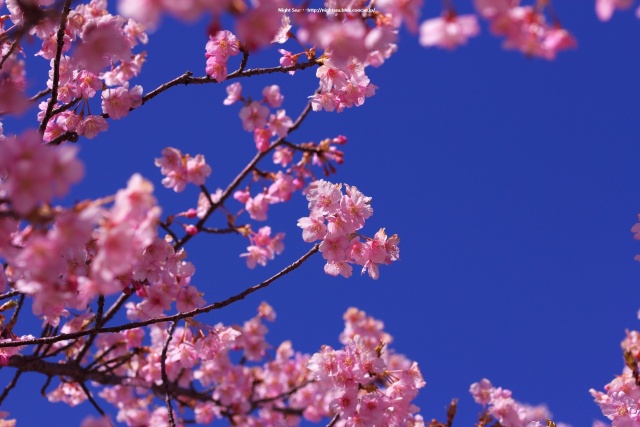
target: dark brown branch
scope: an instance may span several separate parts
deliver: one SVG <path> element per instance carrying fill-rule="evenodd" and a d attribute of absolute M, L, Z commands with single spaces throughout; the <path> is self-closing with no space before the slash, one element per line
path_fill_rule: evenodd
<path fill-rule="evenodd" d="M 27 100 L 30 102 L 34 102 L 43 97 L 51 93 L 51 89 L 47 88 L 48 89 L 44 89 L 35 94 L 30 98 Z"/>
<path fill-rule="evenodd" d="M 48 122 L 52 116 L 53 109 L 57 101 L 60 73 L 60 64 L 64 42 L 64 38 L 67 18 L 70 11 L 71 0 L 65 0 L 62 12 L 60 18 L 60 26 L 57 33 L 57 44 L 56 55 L 54 59 L 53 71 L 54 73 L 53 77 L 51 97 L 47 106 L 46 112 L 40 127 L 40 131 L 44 133 Z"/>
<path fill-rule="evenodd" d="M 16 290 L 12 291 L 10 291 L 0 295 L 0 300 L 8 299 L 20 294 L 20 292 Z"/>
<path fill-rule="evenodd" d="M 98 309 L 95 320 L 95 324 L 96 328 L 98 328 L 102 326 L 103 317 L 104 309 L 104 304 L 105 300 L 104 295 L 99 295 L 97 303 L 98 305 Z"/>
<path fill-rule="evenodd" d="M 87 398 L 94 407 L 100 414 L 100 415 L 104 417 L 106 415 L 104 411 L 97 403 L 94 399 L 91 392 L 89 391 L 84 382 L 80 382 L 79 384 L 85 394 Z"/>
<path fill-rule="evenodd" d="M 159 226 L 164 230 L 172 237 L 174 241 L 178 241 L 179 239 L 177 235 L 171 230 L 167 224 L 163 222 L 159 222 Z"/>
<path fill-rule="evenodd" d="M 41 391 L 40 392 L 43 397 L 46 397 L 46 391 L 52 380 L 52 378 L 51 376 L 47 376 L 47 381 L 46 379 L 45 383 L 41 389 Z"/>
<path fill-rule="evenodd" d="M 315 244 L 309 251 L 293 263 L 266 280 L 222 301 L 216 302 L 200 308 L 187 312 L 130 323 L 111 327 L 81 331 L 49 337 L 39 338 L 21 341 L 10 341 L 0 343 L 0 348 L 9 347 L 19 347 L 27 345 L 33 345 L 42 343 L 47 344 L 69 339 L 75 339 L 95 333 L 114 333 L 169 321 L 176 321 L 192 317 L 215 310 L 220 309 L 245 298 L 251 294 L 268 286 L 274 281 L 298 268 L 308 259 L 319 250 L 319 244 Z"/>
<path fill-rule="evenodd" d="M 223 234 L 240 233 L 239 228 L 241 228 L 244 226 L 238 226 L 240 227 L 236 227 L 230 228 L 232 227 L 222 229 L 218 228 L 216 228 L 202 227 L 201 231 L 204 232 L 212 234 Z"/>
<path fill-rule="evenodd" d="M 4 55 L 0 61 L 0 69 L 3 67 L 6 61 L 11 55 L 15 50 L 19 44 L 22 36 L 20 33 L 12 43 L 10 48 L 6 54 Z"/>
<path fill-rule="evenodd" d="M 284 140 L 282 145 L 285 145 L 296 150 L 298 150 L 304 152 L 314 153 L 318 154 L 325 153 L 326 151 L 316 146 L 305 146 L 292 143 L 288 141 Z"/>
<path fill-rule="evenodd" d="M 322 64 L 314 58 L 306 62 L 296 64 L 291 66 L 285 67 L 280 66 L 267 68 L 243 69 L 242 66 L 236 71 L 231 73 L 227 76 L 227 80 L 264 74 L 281 73 L 287 73 L 290 71 L 302 70 L 317 65 Z M 160 86 L 142 97 L 142 105 L 172 87 L 179 85 L 202 84 L 215 84 L 220 83 L 210 76 L 201 77 L 193 77 L 193 72 L 187 71 L 180 76 Z"/>
<path fill-rule="evenodd" d="M 120 385 L 146 388 L 150 390 L 159 397 L 164 397 L 165 393 L 164 385 L 148 384 L 139 379 L 119 376 L 95 370 L 87 370 L 73 363 L 66 363 L 50 362 L 29 356 L 17 355 L 13 355 L 9 360 L 9 366 L 15 367 L 24 372 L 36 372 L 41 373 L 49 377 L 54 377 L 58 376 L 67 378 L 69 381 L 81 383 L 89 381 L 94 381 L 103 385 Z M 201 392 L 191 389 L 178 386 L 170 382 L 170 390 L 171 394 L 200 401 L 211 401 L 211 392 Z"/>
<path fill-rule="evenodd" d="M 161 376 L 165 391 L 165 400 L 168 410 L 168 417 L 169 423 L 171 427 L 176 427 L 174 418 L 173 413 L 173 409 L 171 401 L 170 385 L 166 370 L 166 362 L 168 347 L 172 339 L 172 337 L 177 325 L 177 321 L 173 321 L 168 331 L 168 335 L 163 347 L 160 360 L 161 366 Z"/>
<path fill-rule="evenodd" d="M 339 414 L 336 414 L 332 419 L 328 425 L 326 426 L 328 427 L 332 427 L 336 424 L 339 419 Z"/>

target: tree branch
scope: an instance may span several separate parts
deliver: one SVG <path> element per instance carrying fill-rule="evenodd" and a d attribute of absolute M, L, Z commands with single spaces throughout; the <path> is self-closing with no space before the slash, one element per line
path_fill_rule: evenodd
<path fill-rule="evenodd" d="M 54 107 L 57 102 L 58 90 L 60 75 L 60 63 L 64 42 L 64 38 L 67 18 L 70 11 L 71 0 L 65 0 L 62 12 L 60 18 L 60 26 L 57 33 L 57 44 L 56 55 L 54 59 L 52 89 L 51 96 L 44 117 L 40 126 L 40 131 L 44 133 L 48 122 L 53 115 L 53 111 Z"/>
<path fill-rule="evenodd" d="M 161 366 L 161 376 L 165 391 L 165 400 L 168 410 L 168 418 L 170 427 L 176 427 L 175 421 L 173 415 L 173 409 L 171 401 L 171 396 L 170 391 L 169 382 L 166 370 L 166 360 L 168 348 L 177 325 L 177 321 L 173 321 L 168 331 L 168 335 L 163 347 L 160 360 Z"/>
<path fill-rule="evenodd" d="M 319 243 L 313 246 L 309 251 L 293 263 L 271 277 L 264 281 L 222 301 L 213 303 L 204 307 L 187 312 L 141 321 L 105 328 L 87 330 L 53 336 L 21 341 L 12 341 L 0 342 L 0 348 L 13 347 L 19 347 L 28 345 L 43 344 L 49 344 L 68 339 L 75 339 L 95 333 L 99 334 L 104 333 L 114 333 L 159 323 L 170 321 L 175 321 L 193 317 L 205 313 L 225 307 L 242 299 L 255 292 L 268 286 L 276 280 L 301 266 L 304 262 L 314 254 L 319 251 Z"/>

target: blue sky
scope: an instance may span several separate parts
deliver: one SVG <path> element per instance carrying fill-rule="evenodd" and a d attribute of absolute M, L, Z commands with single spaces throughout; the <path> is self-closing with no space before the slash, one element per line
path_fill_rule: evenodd
<path fill-rule="evenodd" d="M 292 137 L 293 142 L 316 141 L 341 134 L 347 135 L 345 163 L 331 180 L 355 185 L 373 200 L 374 215 L 366 227 L 371 235 L 381 226 L 400 236 L 401 261 L 383 268 L 377 283 L 366 277 L 334 278 L 323 274 L 320 255 L 264 291 L 229 308 L 202 318 L 210 322 L 240 323 L 252 316 L 260 302 L 266 299 L 279 314 L 268 338 L 275 346 L 289 338 L 297 350 L 313 353 L 323 344 L 337 346 L 344 311 L 353 305 L 384 321 L 395 340 L 392 347 L 419 363 L 427 384 L 416 402 L 425 418 L 443 418 L 450 398 L 460 397 L 457 425 L 472 425 L 480 409 L 468 395 L 469 384 L 486 377 L 495 385 L 511 389 L 516 399 L 533 404 L 547 403 L 556 420 L 583 427 L 602 417 L 587 390 L 603 388 L 623 367 L 619 343 L 626 329 L 638 328 L 640 265 L 632 259 L 640 247 L 629 232 L 640 210 L 639 86 L 636 74 L 640 66 L 640 23 L 632 13 L 618 13 L 608 24 L 597 21 L 591 2 L 565 2 L 556 6 L 561 21 L 577 37 L 579 48 L 561 54 L 554 62 L 527 59 L 518 53 L 504 51 L 483 23 L 482 34 L 455 52 L 420 48 L 415 36 L 401 32 L 398 53 L 381 68 L 367 71 L 379 91 L 362 106 L 342 113 L 314 113 Z M 173 88 L 120 121 L 110 121 L 110 131 L 93 140 L 79 139 L 80 155 L 87 167 L 86 181 L 75 188 L 70 201 L 107 195 L 124 186 L 131 173 L 140 172 L 154 182 L 166 215 L 195 205 L 195 190 L 177 194 L 160 186 L 161 175 L 152 163 L 164 147 L 172 146 L 192 154 L 203 153 L 213 169 L 208 188 L 224 187 L 256 151 L 251 136 L 241 129 L 237 106 L 223 107 L 226 84 Z M 198 236 L 187 249 L 197 271 L 194 280 L 209 302 L 223 299 L 273 274 L 309 249 L 296 226 L 297 219 L 308 214 L 305 201 L 299 196 L 289 204 L 272 206 L 269 223 L 275 231 L 287 232 L 285 252 L 266 267 L 248 271 L 239 255 L 246 248 L 246 241 L 233 236 Z M 166 18 L 157 33 L 151 36 L 143 75 L 131 83 L 142 84 L 146 92 L 188 70 L 204 75 L 205 21 L 190 27 Z M 47 402 L 38 395 L 44 379 L 28 374 L 3 406 L 24 425 L 71 425 L 93 411 L 88 402 L 75 409 Z M 295 117 L 318 85 L 312 70 L 291 76 L 263 76 L 242 80 L 245 94 L 258 98 L 264 85 L 280 84 L 289 116 Z M 278 64 L 275 54 L 262 54 L 250 59 L 249 67 Z M 439 15 L 439 2 L 428 2 L 422 17 Z M 45 79 L 31 73 L 34 93 Z M 460 13 L 471 11 L 470 4 L 457 2 Z M 20 131 L 6 120 L 5 132 Z M 284 48 L 297 49 L 291 41 Z"/>

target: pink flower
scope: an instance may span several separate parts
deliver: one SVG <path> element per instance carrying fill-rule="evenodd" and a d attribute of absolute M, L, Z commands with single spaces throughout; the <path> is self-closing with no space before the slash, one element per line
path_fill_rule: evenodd
<path fill-rule="evenodd" d="M 543 55 L 548 59 L 554 59 L 556 55 L 559 51 L 571 48 L 575 48 L 577 45 L 575 38 L 566 30 L 562 28 L 555 28 L 546 32 L 544 39 L 542 42 L 541 48 Z"/>
<path fill-rule="evenodd" d="M 510 9 L 517 6 L 520 0 L 474 0 L 474 4 L 476 9 L 484 19 L 492 19 L 500 15 L 506 14 Z"/>
<path fill-rule="evenodd" d="M 228 95 L 223 102 L 224 105 L 231 105 L 236 102 L 242 100 L 242 88 L 241 83 L 237 82 L 233 83 L 226 88 L 227 94 Z"/>
<path fill-rule="evenodd" d="M 234 34 L 226 30 L 216 32 L 216 36 L 211 36 L 205 47 L 206 51 L 205 56 L 208 58 L 214 58 L 219 62 L 225 62 L 232 56 L 238 55 L 239 51 L 239 43 Z"/>
<path fill-rule="evenodd" d="M 97 75 L 86 70 L 82 70 L 80 71 L 74 71 L 73 75 L 73 79 L 76 83 L 78 89 L 83 97 L 87 99 L 91 98 L 95 96 L 96 92 L 102 88 L 102 82 Z"/>
<path fill-rule="evenodd" d="M 275 115 L 272 114 L 269 119 L 268 127 L 271 132 L 281 138 L 285 137 L 288 133 L 289 128 L 293 127 L 293 122 L 291 118 L 287 116 L 285 110 L 282 109 L 277 111 Z"/>
<path fill-rule="evenodd" d="M 437 46 L 442 48 L 453 49 L 459 45 L 466 44 L 468 38 L 476 36 L 479 32 L 479 26 L 475 15 L 464 15 L 458 16 L 450 14 L 445 16 L 428 20 L 422 23 L 420 27 L 420 44 L 425 47 Z"/>
<path fill-rule="evenodd" d="M 276 174 L 275 181 L 268 187 L 268 193 L 273 201 L 284 202 L 288 201 L 291 197 L 291 195 L 296 189 L 294 179 L 291 175 L 283 173 L 284 172 L 280 171 Z"/>
<path fill-rule="evenodd" d="M 193 286 L 189 286 L 187 287 L 183 287 L 179 290 L 176 301 L 176 307 L 179 312 L 187 312 L 205 305 L 205 301 L 202 297 L 202 294 L 198 292 L 197 288 Z"/>
<path fill-rule="evenodd" d="M 259 6 L 251 9 L 239 17 L 236 24 L 236 31 L 241 41 L 248 49 L 253 51 L 259 48 L 270 44 L 278 32 L 281 24 L 282 13 L 278 11 L 277 2 L 271 2 L 269 3 L 259 3 Z"/>
<path fill-rule="evenodd" d="M 254 101 L 247 106 L 243 107 L 240 111 L 240 118 L 241 118 L 243 127 L 246 131 L 251 132 L 258 128 L 262 128 L 266 125 L 267 121 L 267 117 L 269 114 L 269 109 L 258 102 Z"/>
<path fill-rule="evenodd" d="M 278 146 L 275 150 L 273 154 L 273 162 L 284 167 L 291 163 L 293 156 L 293 152 L 291 148 Z"/>
<path fill-rule="evenodd" d="M 633 4 L 633 0 L 596 0 L 595 4 L 596 14 L 601 21 L 606 21 L 610 20 L 614 13 L 615 9 L 625 9 L 629 8 Z"/>
<path fill-rule="evenodd" d="M 251 269 L 255 268 L 257 264 L 265 266 L 267 262 L 269 254 L 267 250 L 258 246 L 252 245 L 247 248 L 248 252 L 240 255 L 240 257 L 245 257 L 247 266 Z"/>
<path fill-rule="evenodd" d="M 352 266 L 343 261 L 339 262 L 334 262 L 330 261 L 325 264 L 324 268 L 324 272 L 332 276 L 336 276 L 340 275 L 348 279 L 352 274 Z"/>
<path fill-rule="evenodd" d="M 282 67 L 289 67 L 297 64 L 297 60 L 298 56 L 293 54 L 293 53 L 283 49 L 279 49 L 278 51 L 282 56 L 279 61 Z M 295 75 L 295 71 L 289 71 L 290 76 L 291 75 Z"/>
<path fill-rule="evenodd" d="M 161 168 L 161 173 L 166 176 L 162 181 L 163 185 L 168 188 L 172 188 L 177 192 L 183 191 L 187 183 L 193 183 L 197 185 L 203 185 L 211 172 L 210 166 L 206 164 L 204 156 L 199 154 L 192 158 L 189 154 L 184 155 L 178 150 L 174 148 L 168 147 L 162 150 L 163 157 L 155 159 L 155 164 Z"/>
<path fill-rule="evenodd" d="M 123 59 L 127 59 L 131 56 L 130 45 L 121 28 L 124 22 L 123 18 L 115 18 L 110 15 L 106 15 L 97 20 L 89 22 L 85 27 L 82 33 L 82 41 L 75 50 L 75 57 L 79 67 L 86 69 L 97 75 L 102 68 Z"/>
<path fill-rule="evenodd" d="M 226 80 L 228 71 L 226 62 L 222 61 L 215 57 L 209 57 L 206 62 L 206 66 L 205 70 L 206 74 L 214 78 L 217 82 L 222 82 Z"/>
<path fill-rule="evenodd" d="M 106 416 L 98 418 L 95 418 L 91 416 L 87 416 L 89 417 L 84 418 L 82 422 L 81 427 L 110 427 L 113 425 L 109 418 Z"/>
<path fill-rule="evenodd" d="M 408 29 L 414 34 L 417 30 L 417 23 L 422 5 L 422 0 L 382 0 L 376 3 L 382 10 L 391 14 L 393 20 L 394 26 L 398 27 L 404 21 Z"/>
<path fill-rule="evenodd" d="M 127 115 L 132 106 L 132 102 L 130 98 L 126 87 L 117 87 L 119 88 L 105 90 L 102 94 L 102 109 L 104 113 L 108 114 L 111 119 L 118 120 Z"/>
<path fill-rule="evenodd" d="M 311 212 L 320 215 L 331 215 L 339 209 L 339 204 L 342 196 L 339 188 L 335 185 L 324 180 L 317 180 L 309 185 L 309 190 L 307 194 L 307 198 L 309 202 L 308 207 Z"/>
<path fill-rule="evenodd" d="M 326 236 L 320 246 L 320 251 L 322 254 L 324 259 L 334 262 L 339 262 L 345 260 L 345 251 L 349 244 L 349 240 L 346 236 L 342 235 L 334 236 L 330 235 Z"/>
<path fill-rule="evenodd" d="M 290 23 L 290 19 L 288 15 L 283 15 L 280 26 L 277 33 L 271 43 L 279 43 L 281 44 L 286 42 L 289 38 L 288 34 L 292 27 Z"/>
<path fill-rule="evenodd" d="M 355 57 L 358 61 L 364 61 L 367 56 L 367 51 L 364 44 L 364 39 L 366 35 L 366 28 L 361 20 L 349 20 L 345 22 L 334 22 L 326 24 L 320 28 L 317 34 L 318 41 L 323 48 L 331 50 L 331 59 L 336 65 L 341 66 L 345 65 L 351 57 Z"/>
<path fill-rule="evenodd" d="M 310 243 L 324 238 L 327 232 L 327 227 L 323 222 L 321 217 L 304 217 L 299 219 L 297 225 L 303 230 L 302 237 L 304 241 Z"/>
<path fill-rule="evenodd" d="M 269 129 L 265 128 L 256 128 L 254 131 L 254 141 L 257 149 L 261 152 L 265 152 L 269 149 L 272 133 Z"/>
<path fill-rule="evenodd" d="M 260 192 L 256 197 L 252 199 L 248 199 L 245 205 L 245 208 L 249 214 L 252 219 L 258 221 L 265 221 L 267 217 L 268 206 L 270 202 L 270 197 Z"/>
<path fill-rule="evenodd" d="M 247 203 L 251 196 L 249 192 L 250 191 L 243 190 L 239 190 L 235 192 L 234 193 L 233 198 L 243 204 Z"/>
<path fill-rule="evenodd" d="M 118 11 L 122 16 L 135 19 L 134 20 L 143 24 L 150 29 L 154 29 L 158 22 L 163 9 L 163 4 L 155 0 L 120 0 L 118 3 Z"/>
<path fill-rule="evenodd" d="M 194 157 L 188 158 L 186 162 L 186 167 L 187 177 L 188 181 L 197 185 L 204 185 L 206 178 L 210 175 L 212 171 L 210 166 L 205 162 L 205 158 L 202 154 L 198 154 Z"/>
<path fill-rule="evenodd" d="M 264 100 L 267 104 L 273 108 L 277 108 L 281 106 L 285 97 L 280 93 L 280 89 L 278 85 L 272 85 L 264 88 L 262 92 L 263 96 L 264 96 Z"/>
<path fill-rule="evenodd" d="M 78 127 L 77 133 L 91 139 L 95 138 L 98 134 L 98 133 L 106 131 L 108 128 L 108 124 L 106 120 L 101 116 L 93 115 L 88 115 L 82 122 Z"/>
<path fill-rule="evenodd" d="M 493 387 L 491 383 L 488 379 L 482 379 L 480 382 L 474 383 L 470 386 L 470 392 L 476 403 L 480 404 L 485 405 L 489 404 L 492 400 L 492 395 Z"/>

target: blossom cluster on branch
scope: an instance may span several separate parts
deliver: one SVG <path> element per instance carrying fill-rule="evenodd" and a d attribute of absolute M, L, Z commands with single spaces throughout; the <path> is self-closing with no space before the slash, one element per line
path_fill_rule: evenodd
<path fill-rule="evenodd" d="M 325 7 L 336 12 L 287 15 L 280 11 L 296 5 L 287 0 L 183 0 L 120 0 L 116 6 L 103 1 L 0 0 L 5 14 L 0 17 L 0 112 L 5 116 L 22 114 L 37 107 L 37 125 L 16 135 L 0 132 L 0 260 L 0 367 L 15 369 L 15 375 L 0 395 L 0 405 L 25 372 L 38 372 L 46 378 L 43 390 L 49 400 L 74 406 L 88 400 L 100 416 L 86 418 L 82 427 L 109 427 L 116 421 L 131 426 L 176 426 L 225 419 L 234 426 L 292 426 L 305 419 L 334 426 L 451 426 L 456 404 L 451 405 L 446 422 L 425 423 L 413 401 L 425 383 L 417 363 L 393 351 L 381 322 L 352 307 L 347 311 L 338 349 L 326 345 L 313 355 L 295 352 L 287 340 L 275 349 L 266 341 L 264 320 L 274 321 L 276 312 L 264 302 L 257 315 L 240 326 L 205 325 L 196 316 L 229 306 L 285 277 L 318 252 L 326 261 L 324 271 L 331 276 L 351 277 L 354 264 L 377 280 L 380 266 L 399 260 L 399 237 L 380 229 L 370 238 L 361 232 L 373 212 L 370 198 L 351 185 L 326 181 L 345 161 L 346 136 L 320 136 L 318 141 L 296 141 L 294 132 L 315 111 L 339 112 L 363 105 L 377 90 L 367 74 L 367 67 L 381 67 L 396 51 L 400 28 L 419 34 L 421 45 L 453 49 L 480 33 L 479 16 L 488 21 L 491 33 L 504 38 L 504 47 L 549 60 L 577 42 L 561 24 L 548 0 L 522 6 L 518 0 L 474 0 L 477 15 L 458 15 L 451 2 L 445 1 L 442 16 L 419 23 L 421 0 L 325 0 Z M 202 154 L 183 154 L 180 147 L 165 147 L 155 160 L 165 187 L 181 193 L 188 185 L 199 189 L 198 199 L 181 213 L 159 207 L 151 180 L 136 173 L 114 194 L 65 206 L 54 204 L 84 177 L 84 166 L 74 144 L 108 131 L 109 120 L 130 120 L 129 114 L 177 85 L 213 84 L 275 73 L 294 75 L 314 68 L 319 85 L 295 120 L 283 106 L 285 97 L 279 85 L 267 84 L 258 97 L 248 95 L 239 81 L 228 84 L 223 105 L 239 104 L 239 125 L 250 134 L 243 150 L 252 156 L 226 187 L 210 191 L 206 181 L 215 171 Z M 207 303 L 186 250 L 191 239 L 208 234 L 232 233 L 249 241 L 248 251 L 239 255 L 249 268 L 265 265 L 283 253 L 285 234 L 266 225 L 271 205 L 289 202 L 298 191 L 308 199 L 308 216 L 297 215 L 303 241 L 314 244 L 309 251 L 271 277 L 221 301 Z M 141 74 L 147 55 L 142 49 L 166 13 L 187 21 L 210 16 L 208 40 L 203 40 L 202 77 L 188 71 L 148 92 L 131 82 Z M 475 400 L 486 407 L 478 425 L 535 426 L 550 417 L 546 409 L 529 407 L 513 400 L 510 393 L 483 380 L 470 388 Z M 639 418 L 636 337 L 631 333 L 624 346 L 629 371 L 595 398 L 615 427 L 629 425 Z M 27 41 L 39 40 L 37 55 L 50 63 L 39 93 L 27 95 Z M 598 18 L 609 20 L 615 9 L 631 7 L 630 0 L 596 0 Z M 248 68 L 255 52 L 288 43 L 272 57 L 272 67 Z M 44 323 L 41 331 L 21 331 L 29 302 L 32 314 Z M 104 412 L 97 396 L 115 407 L 115 418 Z M 14 425 L 3 411 L 0 425 Z M 129 320 L 112 327 L 118 316 Z"/>

